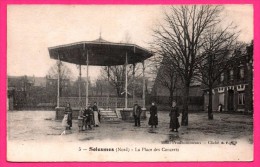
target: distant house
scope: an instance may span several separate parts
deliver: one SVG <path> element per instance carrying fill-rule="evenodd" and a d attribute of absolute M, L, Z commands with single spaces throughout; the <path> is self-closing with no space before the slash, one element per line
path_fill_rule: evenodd
<path fill-rule="evenodd" d="M 161 82 L 160 79 L 160 75 L 163 75 L 164 72 L 163 67 L 161 67 L 155 79 L 154 84 L 152 88 L 151 95 L 149 99 L 149 104 L 150 102 L 154 101 L 160 106 L 166 107 L 170 107 L 171 104 L 170 99 L 170 93 L 169 89 L 164 86 Z M 198 111 L 203 110 L 203 103 L 204 101 L 203 92 L 201 89 L 201 83 L 197 81 L 193 81 L 190 86 L 189 93 L 189 110 Z M 184 89 L 180 80 L 181 79 L 176 78 L 177 82 L 174 84 L 176 84 L 176 88 L 174 90 L 173 95 L 173 99 L 177 101 L 177 105 L 181 108 L 182 108 L 183 100 L 183 93 Z"/>
<path fill-rule="evenodd" d="M 31 91 L 33 83 L 33 81 L 26 76 L 8 76 L 7 88 L 8 96 L 8 106 L 10 110 L 17 109 L 19 109 L 27 106 L 28 102 L 27 101 L 30 95 L 29 91 L 30 92 Z"/>
<path fill-rule="evenodd" d="M 8 76 L 8 83 L 7 87 L 8 95 L 8 110 L 19 110 L 26 109 L 30 108 L 30 109 L 38 107 L 39 104 L 47 103 L 51 103 L 50 102 L 51 99 L 47 97 L 48 92 L 47 83 L 46 77 L 25 76 Z M 55 104 L 56 102 L 56 98 L 54 102 Z"/>
<path fill-rule="evenodd" d="M 43 87 L 41 88 L 46 87 L 46 81 L 45 77 L 34 77 L 36 76 L 30 77 L 29 75 L 28 79 L 29 78 L 33 81 L 34 85 L 32 86 L 39 87 Z"/>
<path fill-rule="evenodd" d="M 56 100 L 57 97 L 58 81 L 58 79 L 49 77 L 50 76 L 46 76 L 46 89 L 48 93 L 49 96 L 55 97 Z M 61 79 L 60 82 L 60 94 L 61 98 L 62 96 L 66 97 L 70 96 L 71 88 L 71 83 L 70 79 Z"/>
<path fill-rule="evenodd" d="M 236 51 L 232 63 L 231 68 L 227 69 L 224 73 L 222 73 L 219 79 L 215 85 L 213 90 L 211 90 L 213 93 L 213 111 L 218 111 L 221 104 L 223 111 L 236 112 L 242 112 L 251 113 L 253 109 L 253 94 L 252 90 L 253 70 L 253 43 L 242 50 Z M 206 108 L 208 104 L 208 92 L 209 90 L 202 87 L 204 94 L 204 108 Z"/>

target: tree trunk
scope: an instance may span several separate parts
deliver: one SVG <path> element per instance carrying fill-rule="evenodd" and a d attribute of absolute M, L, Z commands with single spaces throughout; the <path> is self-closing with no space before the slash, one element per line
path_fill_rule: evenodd
<path fill-rule="evenodd" d="M 189 98 L 188 100 L 189 94 L 189 86 L 185 86 L 185 89 L 183 99 L 183 105 L 182 118 L 181 125 L 184 126 L 188 126 L 188 104 L 189 104 L 188 102 Z"/>
<path fill-rule="evenodd" d="M 121 97 L 121 95 L 120 88 L 116 88 L 118 98 L 119 97 Z"/>
<path fill-rule="evenodd" d="M 212 87 L 209 87 L 209 97 L 208 110 L 208 118 L 209 120 L 213 120 L 212 106 Z"/>
<path fill-rule="evenodd" d="M 173 96 L 173 92 L 175 91 L 171 90 L 170 91 L 170 95 L 169 104 L 172 105 L 172 101 L 174 100 Z"/>

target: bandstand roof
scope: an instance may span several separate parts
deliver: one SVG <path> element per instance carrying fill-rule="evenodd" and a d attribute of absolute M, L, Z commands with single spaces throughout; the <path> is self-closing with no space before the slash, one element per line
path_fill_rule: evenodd
<path fill-rule="evenodd" d="M 48 48 L 51 59 L 59 59 L 62 61 L 71 63 L 75 64 L 86 65 L 87 52 L 89 56 L 89 65 L 98 66 L 103 66 L 124 65 L 125 63 L 126 52 L 128 59 L 128 64 L 132 64 L 140 62 L 154 55 L 149 51 L 139 46 L 134 44 L 122 43 L 117 43 L 109 42 L 104 40 L 100 37 L 99 39 L 92 41 L 85 41 L 63 45 L 51 47 Z"/>

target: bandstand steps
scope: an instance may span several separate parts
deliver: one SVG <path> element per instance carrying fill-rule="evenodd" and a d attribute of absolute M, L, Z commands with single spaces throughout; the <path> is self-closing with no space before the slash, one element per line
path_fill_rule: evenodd
<path fill-rule="evenodd" d="M 117 111 L 111 110 L 102 110 L 100 111 L 101 117 L 101 119 L 104 120 L 111 121 L 115 121 L 119 120 L 118 116 L 116 112 Z"/>

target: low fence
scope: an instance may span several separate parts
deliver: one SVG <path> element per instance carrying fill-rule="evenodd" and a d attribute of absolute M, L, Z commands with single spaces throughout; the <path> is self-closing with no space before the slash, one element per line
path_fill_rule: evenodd
<path fill-rule="evenodd" d="M 155 102 L 157 104 L 158 110 L 170 110 L 171 108 L 171 101 L 169 97 L 170 96 L 151 96 L 147 98 L 147 100 L 146 104 L 151 104 L 151 102 Z M 204 96 L 189 96 L 188 99 L 189 107 L 189 111 L 203 111 L 204 109 Z M 177 106 L 182 110 L 183 106 L 183 98 L 180 96 L 174 96 L 173 99 L 177 102 Z"/>
<path fill-rule="evenodd" d="M 94 102 L 97 102 L 97 106 L 100 108 L 124 108 L 125 106 L 125 100 L 124 98 L 112 97 L 89 97 L 88 100 L 91 105 L 93 105 Z M 85 107 L 86 105 L 86 98 L 84 97 L 81 98 L 77 97 L 60 97 L 60 106 L 64 106 L 67 104 L 65 103 L 70 103 L 71 107 L 79 110 L 80 106 Z M 141 107 L 143 103 L 143 100 L 139 98 L 136 98 L 134 102 L 133 99 L 128 98 L 128 104 L 127 102 L 128 107 L 132 107 L 136 101 Z"/>

